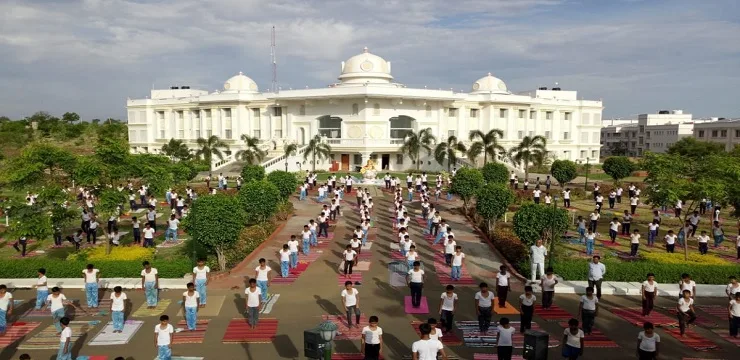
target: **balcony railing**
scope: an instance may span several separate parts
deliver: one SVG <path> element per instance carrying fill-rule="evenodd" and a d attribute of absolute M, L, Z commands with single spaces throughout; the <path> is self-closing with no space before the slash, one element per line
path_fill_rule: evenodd
<path fill-rule="evenodd" d="M 404 139 L 383 139 L 361 138 L 325 138 L 326 143 L 332 146 L 337 147 L 362 147 L 385 146 L 400 146 L 404 144 Z"/>

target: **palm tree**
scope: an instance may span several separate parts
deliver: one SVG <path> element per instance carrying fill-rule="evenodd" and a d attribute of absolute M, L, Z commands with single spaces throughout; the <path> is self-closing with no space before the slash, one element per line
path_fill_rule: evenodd
<path fill-rule="evenodd" d="M 321 135 L 315 135 L 309 142 L 307 146 L 306 150 L 304 154 L 304 159 L 308 159 L 309 156 L 312 156 L 312 168 L 314 172 L 315 170 L 316 162 L 318 157 L 319 160 L 329 158 L 331 151 L 331 146 L 322 141 Z"/>
<path fill-rule="evenodd" d="M 469 134 L 469 140 L 473 142 L 468 150 L 468 157 L 474 164 L 477 157 L 483 154 L 484 158 L 483 166 L 485 165 L 489 156 L 495 161 L 497 153 L 505 153 L 505 149 L 499 143 L 499 141 L 504 135 L 503 131 L 499 129 L 493 129 L 484 134 L 481 130 L 472 130 Z"/>
<path fill-rule="evenodd" d="M 163 145 L 161 149 L 162 154 L 168 156 L 172 161 L 181 160 L 185 160 L 189 159 L 192 155 L 189 148 L 182 141 L 171 138 L 169 142 Z"/>
<path fill-rule="evenodd" d="M 411 132 L 407 135 L 401 148 L 401 153 L 407 153 L 412 160 L 416 162 L 417 167 L 417 171 L 419 170 L 421 161 L 420 160 L 420 153 L 422 149 L 426 151 L 428 156 L 432 154 L 432 146 L 435 143 L 436 139 L 432 132 L 431 128 L 421 129 L 418 133 Z"/>
<path fill-rule="evenodd" d="M 458 156 L 457 155 L 458 152 L 462 153 L 466 153 L 466 146 L 461 142 L 457 140 L 456 136 L 452 135 L 454 136 L 449 136 L 446 142 L 442 142 L 437 145 L 434 151 L 434 155 L 435 159 L 440 165 L 444 165 L 445 160 L 447 160 L 447 167 L 449 173 L 451 170 L 451 164 L 457 161 Z"/>
<path fill-rule="evenodd" d="M 201 158 L 201 157 L 207 162 L 212 169 L 212 158 L 214 155 L 223 161 L 224 155 L 221 149 L 229 150 L 229 146 L 220 139 L 215 135 L 211 135 L 208 139 L 200 138 L 197 139 L 197 143 L 198 149 L 196 152 L 196 157 Z"/>
<path fill-rule="evenodd" d="M 509 156 L 513 163 L 520 166 L 523 165 L 525 174 L 525 180 L 528 176 L 529 165 L 541 166 L 547 158 L 546 139 L 542 136 L 538 135 L 533 137 L 527 136 L 523 138 L 519 145 L 510 149 Z"/>
<path fill-rule="evenodd" d="M 260 143 L 258 138 L 250 136 L 242 133 L 241 140 L 246 144 L 246 149 L 240 150 L 236 154 L 236 158 L 246 162 L 250 165 L 254 165 L 262 161 L 266 156 L 267 152 L 259 148 Z"/>
<path fill-rule="evenodd" d="M 296 152 L 298 147 L 297 144 L 294 143 L 284 144 L 284 149 L 285 165 L 285 170 L 287 173 L 288 169 L 288 160 L 290 156 L 295 155 Z"/>

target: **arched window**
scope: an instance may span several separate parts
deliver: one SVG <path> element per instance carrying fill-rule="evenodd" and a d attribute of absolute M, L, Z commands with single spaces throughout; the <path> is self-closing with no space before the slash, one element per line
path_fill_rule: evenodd
<path fill-rule="evenodd" d="M 341 138 L 341 125 L 342 119 L 338 117 L 334 117 L 329 115 L 325 115 L 318 118 L 319 124 L 318 130 L 319 135 L 324 136 L 328 138 Z"/>
<path fill-rule="evenodd" d="M 352 115 L 358 115 L 359 113 L 359 107 L 357 103 L 353 103 L 352 106 L 351 116 Z"/>
<path fill-rule="evenodd" d="M 415 119 L 404 115 L 396 117 L 389 118 L 390 124 L 390 139 L 404 139 L 408 135 L 414 131 L 414 125 Z"/>
<path fill-rule="evenodd" d="M 373 107 L 374 111 L 374 115 L 380 115 L 380 105 L 379 103 L 375 103 Z"/>

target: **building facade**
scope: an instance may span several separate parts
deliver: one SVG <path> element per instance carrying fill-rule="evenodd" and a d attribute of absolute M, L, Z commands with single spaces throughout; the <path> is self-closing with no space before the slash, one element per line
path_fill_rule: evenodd
<path fill-rule="evenodd" d="M 694 127 L 693 132 L 693 136 L 698 140 L 715 142 L 725 144 L 725 151 L 731 151 L 738 145 L 740 145 L 740 119 L 714 119 L 715 121 L 701 123 L 697 123 Z"/>
<path fill-rule="evenodd" d="M 400 149 L 409 132 L 430 128 L 439 142 L 453 135 L 466 142 L 471 130 L 501 129 L 504 133 L 501 143 L 506 149 L 517 145 L 524 136 L 542 135 L 547 139 L 552 158 L 574 160 L 599 157 L 602 101 L 578 100 L 576 91 L 541 88 L 532 92 L 513 94 L 503 81 L 489 74 L 472 83 L 470 92 L 460 93 L 451 90 L 410 88 L 396 82 L 391 74 L 391 63 L 366 50 L 342 63 L 338 83 L 322 88 L 260 92 L 256 83 L 241 73 L 227 80 L 222 91 L 211 92 L 186 88 L 155 90 L 146 99 L 131 99 L 127 101 L 129 140 L 132 153 L 155 153 L 173 137 L 194 148 L 197 139 L 215 135 L 230 145 L 230 155 L 244 147 L 240 137 L 244 134 L 255 137 L 278 148 L 289 142 L 305 145 L 314 135 L 320 135 L 332 148 L 332 158 L 317 164 L 317 168 L 327 169 L 332 164 L 342 170 L 348 170 L 374 159 L 383 169 L 400 170 L 417 167 Z M 422 160 L 427 168 L 440 166 L 424 153 Z"/>

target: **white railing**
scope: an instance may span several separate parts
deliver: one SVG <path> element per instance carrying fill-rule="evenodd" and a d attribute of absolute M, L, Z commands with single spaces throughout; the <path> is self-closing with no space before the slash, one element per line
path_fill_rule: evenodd
<path fill-rule="evenodd" d="M 226 156 L 222 159 L 214 158 L 212 161 L 212 170 L 218 170 L 239 160 L 236 156 L 236 154 L 240 149 L 232 149 L 232 154 Z M 267 140 L 261 142 L 258 146 L 259 149 L 266 152 L 270 152 L 273 148 L 273 141 L 279 142 L 281 140 Z"/>
<path fill-rule="evenodd" d="M 261 165 L 265 170 L 265 172 L 270 172 L 276 170 L 284 170 L 284 168 L 280 168 L 287 162 L 289 165 L 289 170 L 294 161 L 290 161 L 297 157 L 303 157 L 308 147 L 307 145 L 302 145 L 296 150 L 295 154 L 288 157 L 284 154 L 280 156 L 264 161 Z"/>
<path fill-rule="evenodd" d="M 385 146 L 400 146 L 404 144 L 404 139 L 383 139 L 361 138 L 325 138 L 325 142 L 331 146 L 348 147 L 362 147 Z"/>

